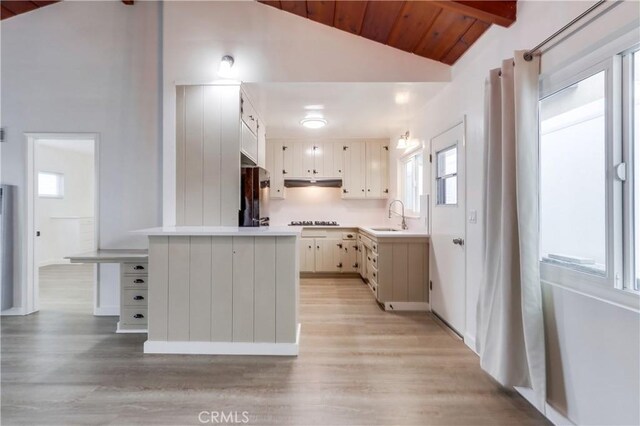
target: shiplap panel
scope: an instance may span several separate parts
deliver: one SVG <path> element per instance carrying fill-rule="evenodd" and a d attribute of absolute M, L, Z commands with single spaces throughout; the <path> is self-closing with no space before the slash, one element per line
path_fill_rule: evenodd
<path fill-rule="evenodd" d="M 169 238 L 160 236 L 149 237 L 149 279 L 152 284 L 148 288 L 149 295 L 148 316 L 148 336 L 149 340 L 167 340 L 167 318 L 168 302 L 169 244 Z"/>
<path fill-rule="evenodd" d="M 211 341 L 221 341 L 231 342 L 233 337 L 232 333 L 233 327 L 232 319 L 233 311 L 233 250 L 232 237 L 214 237 L 212 240 L 212 282 L 211 307 L 212 311 L 211 316 Z"/>
<path fill-rule="evenodd" d="M 221 127 L 220 119 L 221 107 L 221 100 L 217 93 L 218 88 L 214 86 L 204 86 L 203 111 L 203 161 L 205 166 L 203 172 L 204 191 L 203 192 L 203 224 L 212 226 L 220 225 L 221 205 Z"/>
<path fill-rule="evenodd" d="M 392 300 L 397 302 L 402 301 L 408 301 L 408 273 L 407 268 L 408 244 L 396 243 L 393 246 L 393 281 Z"/>
<path fill-rule="evenodd" d="M 275 342 L 276 314 L 276 237 L 261 237 L 255 239 L 255 253 L 254 268 L 255 272 L 254 293 L 254 342 Z"/>
<path fill-rule="evenodd" d="M 176 223 L 180 225 L 185 223 L 185 193 L 186 189 L 185 176 L 185 92 L 185 86 L 178 86 L 176 89 Z"/>
<path fill-rule="evenodd" d="M 203 99 L 204 91 L 202 86 L 185 86 L 185 159 L 185 224 L 190 225 L 203 225 L 203 191 L 204 187 L 203 174 L 204 165 L 203 164 Z"/>
<path fill-rule="evenodd" d="M 291 343 L 296 341 L 298 317 L 297 306 L 298 298 L 297 289 L 298 291 L 299 270 L 297 244 L 296 238 L 286 237 L 276 237 L 276 343 L 286 342 Z M 290 271 L 295 271 L 294 275 Z"/>
<path fill-rule="evenodd" d="M 408 278 L 407 276 L 408 288 L 407 293 L 408 301 L 420 301 L 424 300 L 424 290 L 426 285 L 424 271 L 424 265 L 426 261 L 425 250 L 425 244 L 408 244 L 408 251 L 407 264 Z"/>
<path fill-rule="evenodd" d="M 221 104 L 221 114 L 220 118 L 221 128 L 221 208 L 220 225 L 227 226 L 238 226 L 238 213 L 240 205 L 240 94 L 238 86 L 221 86 L 216 88 L 220 92 Z"/>
<path fill-rule="evenodd" d="M 254 336 L 254 237 L 233 237 L 233 342 L 253 342 Z"/>
<path fill-rule="evenodd" d="M 190 262 L 189 258 L 190 246 L 190 237 L 186 236 L 169 236 L 168 280 L 169 284 L 167 313 L 168 321 L 167 339 L 174 341 L 189 341 L 189 302 Z M 152 287 L 153 283 L 149 285 Z"/>
<path fill-rule="evenodd" d="M 211 337 L 211 319 L 212 263 L 212 238 L 203 236 L 190 237 L 190 277 L 189 296 L 190 300 L 189 311 L 189 340 L 194 341 L 210 341 Z"/>
<path fill-rule="evenodd" d="M 393 287 L 394 283 L 393 268 L 393 245 L 382 243 L 378 245 L 378 299 L 383 302 L 393 301 Z"/>

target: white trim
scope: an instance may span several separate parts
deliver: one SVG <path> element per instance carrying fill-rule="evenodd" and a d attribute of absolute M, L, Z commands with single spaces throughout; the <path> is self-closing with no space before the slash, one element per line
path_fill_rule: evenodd
<path fill-rule="evenodd" d="M 0 316 L 23 316 L 28 314 L 28 313 L 24 311 L 22 307 L 14 307 L 6 310 L 4 310 L 0 312 Z"/>
<path fill-rule="evenodd" d="M 470 348 L 476 355 L 479 355 L 476 349 L 476 341 L 475 337 L 467 333 L 465 333 L 464 337 L 463 335 L 463 340 L 466 346 Z"/>
<path fill-rule="evenodd" d="M 430 309 L 429 303 L 425 302 L 396 302 L 390 301 L 392 302 L 385 302 L 384 307 L 385 311 L 429 311 Z"/>
<path fill-rule="evenodd" d="M 258 355 L 281 356 L 297 356 L 299 352 L 299 347 L 301 324 L 298 324 L 296 342 L 294 343 L 267 343 L 245 342 L 219 342 L 191 341 L 155 341 L 147 340 L 144 344 L 144 354 L 187 354 L 194 355 L 198 354 L 207 355 Z"/>
<path fill-rule="evenodd" d="M 93 315 L 96 316 L 120 316 L 120 308 L 119 304 L 114 306 L 95 306 L 94 308 Z"/>
<path fill-rule="evenodd" d="M 62 265 L 71 264 L 71 262 L 67 259 L 49 259 L 51 260 L 44 261 L 39 263 L 38 267 L 42 267 L 54 265 Z"/>
<path fill-rule="evenodd" d="M 56 140 L 79 140 L 86 141 L 90 139 L 94 147 L 94 248 L 99 247 L 99 198 L 100 176 L 99 164 L 100 152 L 100 133 L 86 132 L 62 133 L 28 132 L 24 133 L 26 139 L 25 150 L 26 167 L 25 167 L 27 187 L 26 196 L 27 215 L 26 228 L 22 231 L 26 242 L 23 257 L 26 261 L 26 277 L 21 284 L 22 289 L 20 305 L 24 316 L 39 310 L 39 288 L 36 270 L 40 265 L 36 265 L 35 250 L 35 200 L 37 196 L 35 183 L 37 178 L 35 166 L 36 156 L 36 144 L 39 139 Z M 98 291 L 97 276 L 93 277 L 94 294 Z M 94 313 L 99 309 L 94 302 Z"/>
<path fill-rule="evenodd" d="M 142 333 L 146 334 L 148 333 L 148 329 L 147 328 L 141 329 L 131 329 L 121 328 L 121 323 L 122 322 L 118 321 L 116 331 L 117 334 L 134 334 L 132 333 L 138 334 L 142 334 Z"/>
<path fill-rule="evenodd" d="M 574 423 L 553 407 L 547 402 L 545 404 L 545 412 L 541 413 L 552 423 L 557 426 L 571 426 L 575 425 Z M 521 387 L 514 387 L 515 390 L 526 400 L 533 406 L 537 408 L 535 404 L 535 396 L 533 390 L 529 388 Z"/>

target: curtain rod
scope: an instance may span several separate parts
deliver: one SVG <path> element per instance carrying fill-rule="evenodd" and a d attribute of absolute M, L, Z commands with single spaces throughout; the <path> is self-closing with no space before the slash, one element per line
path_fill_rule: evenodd
<path fill-rule="evenodd" d="M 523 57 L 527 61 L 531 61 L 536 53 L 544 46 L 561 34 L 571 27 L 594 10 L 604 4 L 607 0 L 600 0 L 582 13 L 567 24 L 558 30 L 546 39 L 539 44 L 533 48 L 524 53 Z"/>

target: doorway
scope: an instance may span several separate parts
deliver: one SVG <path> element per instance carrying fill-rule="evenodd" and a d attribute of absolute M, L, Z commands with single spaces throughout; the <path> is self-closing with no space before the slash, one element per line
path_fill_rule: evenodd
<path fill-rule="evenodd" d="M 465 179 L 465 122 L 463 121 L 431 140 L 431 197 L 430 292 L 430 303 L 432 311 L 461 337 L 465 334 L 466 305 L 466 259 L 465 238 L 466 234 L 465 205 L 466 198 Z"/>
<path fill-rule="evenodd" d="M 98 138 L 96 134 L 27 134 L 28 146 L 28 262 L 27 299 L 28 313 L 42 309 L 66 312 L 93 314 L 98 269 L 93 265 L 70 264 L 66 257 L 97 250 L 98 244 L 98 169 L 97 165 L 98 151 Z"/>

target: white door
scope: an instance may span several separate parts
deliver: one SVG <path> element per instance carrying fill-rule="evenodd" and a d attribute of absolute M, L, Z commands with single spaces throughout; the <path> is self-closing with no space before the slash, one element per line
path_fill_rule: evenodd
<path fill-rule="evenodd" d="M 431 212 L 430 278 L 431 282 L 430 299 L 431 309 L 435 313 L 459 334 L 463 336 L 465 331 L 466 286 L 465 281 L 466 264 L 465 259 L 465 166 L 464 123 L 461 123 L 431 140 Z"/>

